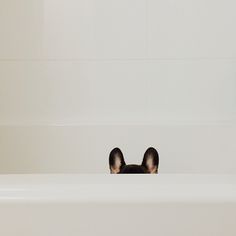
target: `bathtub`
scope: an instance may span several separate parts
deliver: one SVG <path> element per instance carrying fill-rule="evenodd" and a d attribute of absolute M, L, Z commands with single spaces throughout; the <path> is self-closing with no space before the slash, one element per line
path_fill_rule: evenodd
<path fill-rule="evenodd" d="M 53 235 L 62 236 L 76 236 L 80 235 L 87 236 L 100 235 L 104 236 L 113 235 L 138 235 L 187 236 L 192 235 L 211 236 L 236 236 L 235 220 L 236 216 L 236 175 L 204 175 L 182 174 L 136 175 L 81 174 L 13 174 L 11 175 L 0 175 L 0 235 L 9 236 L 21 235 L 26 236 L 49 236 Z"/>
<path fill-rule="evenodd" d="M 236 236 L 236 68 L 236 32 L 232 27 L 236 21 L 236 1 L 214 1 L 210 0 L 196 1 L 180 0 L 174 1 L 136 0 L 8 0 L 0 1 L 0 26 L 1 30 L 0 49 L 0 236 L 116 236 L 120 235 L 143 236 Z M 140 164 L 145 150 L 150 146 L 156 147 L 160 155 L 160 175 L 109 175 L 108 158 L 111 149 L 118 146 L 123 151 L 127 164 Z"/>

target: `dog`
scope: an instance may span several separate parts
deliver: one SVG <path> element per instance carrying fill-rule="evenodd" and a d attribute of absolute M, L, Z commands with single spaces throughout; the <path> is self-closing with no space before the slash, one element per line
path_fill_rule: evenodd
<path fill-rule="evenodd" d="M 113 174 L 158 174 L 159 160 L 159 155 L 156 149 L 152 147 L 149 147 L 144 154 L 143 159 L 143 160 L 141 164 L 142 165 L 132 164 L 127 165 L 124 159 L 124 157 L 122 151 L 117 147 L 113 149 L 112 150 L 109 155 L 109 163 L 110 173 Z"/>

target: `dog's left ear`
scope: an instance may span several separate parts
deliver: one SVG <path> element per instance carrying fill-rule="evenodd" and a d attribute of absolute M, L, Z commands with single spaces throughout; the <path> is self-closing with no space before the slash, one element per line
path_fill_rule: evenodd
<path fill-rule="evenodd" d="M 115 148 L 110 152 L 109 159 L 109 163 L 110 173 L 112 174 L 116 174 L 120 173 L 121 169 L 126 165 L 122 151 L 117 147 Z"/>
<path fill-rule="evenodd" d="M 142 166 L 146 168 L 148 172 L 148 173 L 152 174 L 156 174 L 158 173 L 159 161 L 159 155 L 156 149 L 152 147 L 149 147 L 144 154 L 143 160 L 142 162 Z"/>

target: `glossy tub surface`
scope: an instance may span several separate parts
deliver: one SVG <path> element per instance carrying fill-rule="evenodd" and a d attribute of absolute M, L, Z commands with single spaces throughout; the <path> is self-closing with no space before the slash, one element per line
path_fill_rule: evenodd
<path fill-rule="evenodd" d="M 32 236 L 47 236 L 51 235 L 64 236 L 72 236 L 115 235 L 142 235 L 183 236 L 187 235 L 216 236 L 236 236 L 235 222 L 236 214 L 236 175 L 189 175 L 185 174 L 173 175 L 166 174 L 158 175 L 85 175 L 81 174 L 69 175 L 40 174 L 42 175 L 0 175 L 0 235 L 9 236 L 17 235 Z"/>

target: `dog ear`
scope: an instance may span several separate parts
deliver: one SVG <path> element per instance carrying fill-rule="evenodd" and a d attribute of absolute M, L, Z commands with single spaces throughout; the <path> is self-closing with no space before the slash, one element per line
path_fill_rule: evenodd
<path fill-rule="evenodd" d="M 109 159 L 109 163 L 110 173 L 113 174 L 118 174 L 121 170 L 123 167 L 124 166 L 126 165 L 122 151 L 117 147 L 115 148 L 110 152 Z"/>
<path fill-rule="evenodd" d="M 149 147 L 144 154 L 143 160 L 142 162 L 142 166 L 146 168 L 148 172 L 148 173 L 152 174 L 156 174 L 158 173 L 159 161 L 159 155 L 156 149 L 152 147 Z"/>

